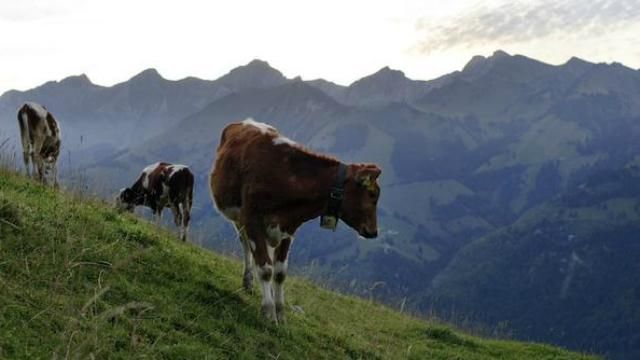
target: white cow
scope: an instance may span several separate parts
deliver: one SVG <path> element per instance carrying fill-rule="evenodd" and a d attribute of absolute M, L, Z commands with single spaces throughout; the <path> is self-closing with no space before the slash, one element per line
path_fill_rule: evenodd
<path fill-rule="evenodd" d="M 20 128 L 23 151 L 23 156 L 26 172 L 28 176 L 37 176 L 37 179 L 45 183 L 47 182 L 46 178 L 48 174 L 52 175 L 54 187 L 58 187 L 57 176 L 57 160 L 60 152 L 61 142 L 61 133 L 58 124 L 52 115 L 44 106 L 31 102 L 27 102 L 19 110 L 17 116 Z M 29 162 L 31 162 L 32 170 L 30 169 Z"/>

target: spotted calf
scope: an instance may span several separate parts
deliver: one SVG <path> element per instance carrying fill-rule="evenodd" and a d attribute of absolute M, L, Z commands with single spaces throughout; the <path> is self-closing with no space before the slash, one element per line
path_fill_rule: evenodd
<path fill-rule="evenodd" d="M 193 198 L 194 176 L 188 167 L 183 165 L 175 165 L 163 162 L 159 162 L 145 167 L 137 180 L 132 186 L 121 190 L 116 199 L 116 206 L 122 210 L 133 211 L 136 206 L 142 205 L 151 208 L 157 223 L 160 222 L 163 209 L 168 207 L 173 211 L 175 225 L 178 226 L 181 240 L 186 241 Z"/>

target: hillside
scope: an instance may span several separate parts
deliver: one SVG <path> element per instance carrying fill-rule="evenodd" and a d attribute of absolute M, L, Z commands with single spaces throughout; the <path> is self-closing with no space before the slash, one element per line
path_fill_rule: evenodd
<path fill-rule="evenodd" d="M 587 349 L 614 359 L 638 359 L 640 355 L 637 345 L 640 340 L 640 311 L 636 304 L 640 294 L 640 264 L 637 260 L 640 254 L 640 168 L 631 166 L 621 170 L 600 172 L 553 201 L 548 202 L 527 212 L 512 225 L 472 242 L 461 250 L 447 267 L 434 279 L 430 296 L 422 305 L 426 308 L 433 306 L 433 302 L 440 302 L 487 324 L 496 324 L 507 320 L 514 329 L 525 329 L 530 339 L 559 343 L 574 348 Z M 524 298 L 536 298 L 534 302 L 524 310 L 520 302 Z M 585 333 L 580 338 L 572 335 L 579 332 Z M 599 294 L 585 298 L 584 294 Z"/>
<path fill-rule="evenodd" d="M 295 277 L 288 281 L 289 320 L 286 326 L 275 327 L 258 319 L 258 297 L 240 292 L 240 264 L 189 244 L 179 243 L 174 236 L 132 216 L 119 214 L 97 201 L 83 200 L 73 195 L 54 192 L 0 169 L 0 302 L 0 358 L 43 358 L 47 357 L 94 358 L 353 358 L 478 359 L 491 358 L 514 359 L 584 359 L 589 357 L 542 345 L 482 339 L 461 334 L 446 327 L 418 320 L 373 303 L 333 293 Z"/>

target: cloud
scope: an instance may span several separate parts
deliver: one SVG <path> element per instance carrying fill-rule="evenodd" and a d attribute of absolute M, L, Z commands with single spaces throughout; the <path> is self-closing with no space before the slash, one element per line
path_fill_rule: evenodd
<path fill-rule="evenodd" d="M 0 2 L 0 20 L 12 22 L 17 22 L 32 21 L 68 13 L 82 5 L 82 1 L 78 0 L 21 0 L 19 1 L 6 1 Z"/>
<path fill-rule="evenodd" d="M 539 1 L 530 1 L 502 2 L 490 5 L 477 5 L 458 15 L 437 24 L 427 18 L 418 19 L 415 29 L 422 34 L 423 39 L 416 44 L 413 50 L 425 54 L 454 47 L 493 43 L 518 43 L 553 36 L 567 37 L 600 36 L 619 28 L 630 25 L 640 19 L 640 3 L 636 0 L 543 0 Z"/>

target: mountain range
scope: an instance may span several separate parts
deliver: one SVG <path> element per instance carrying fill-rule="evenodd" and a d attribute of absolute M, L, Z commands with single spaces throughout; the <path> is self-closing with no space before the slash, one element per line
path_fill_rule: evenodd
<path fill-rule="evenodd" d="M 385 68 L 346 87 L 324 80 L 289 79 L 263 61 L 255 60 L 213 81 L 190 78 L 169 82 L 151 68 L 122 83 L 108 88 L 92 84 L 86 76 L 72 77 L 24 92 L 10 91 L 0 96 L 0 136 L 16 137 L 15 111 L 22 101 L 37 101 L 47 106 L 61 122 L 68 161 L 66 174 L 70 179 L 78 167 L 96 190 L 107 195 L 132 182 L 144 165 L 160 160 L 189 164 L 195 171 L 197 180 L 194 224 L 196 240 L 209 247 L 235 252 L 240 249 L 230 226 L 213 210 L 205 184 L 221 129 L 228 123 L 249 117 L 272 124 L 293 140 L 348 161 L 374 161 L 383 168 L 381 197 L 379 209 L 380 237 L 364 242 L 342 226 L 335 234 L 324 232 L 314 223 L 305 225 L 296 240 L 291 260 L 297 271 L 346 291 L 445 316 L 457 311 L 488 326 L 507 326 L 516 337 L 554 343 L 623 359 L 640 357 L 640 281 L 637 272 L 640 203 L 633 184 L 640 158 L 640 72 L 617 63 L 598 64 L 575 58 L 557 66 L 497 50 L 491 57 L 474 56 L 463 69 L 429 81 L 410 80 L 401 71 Z"/>

